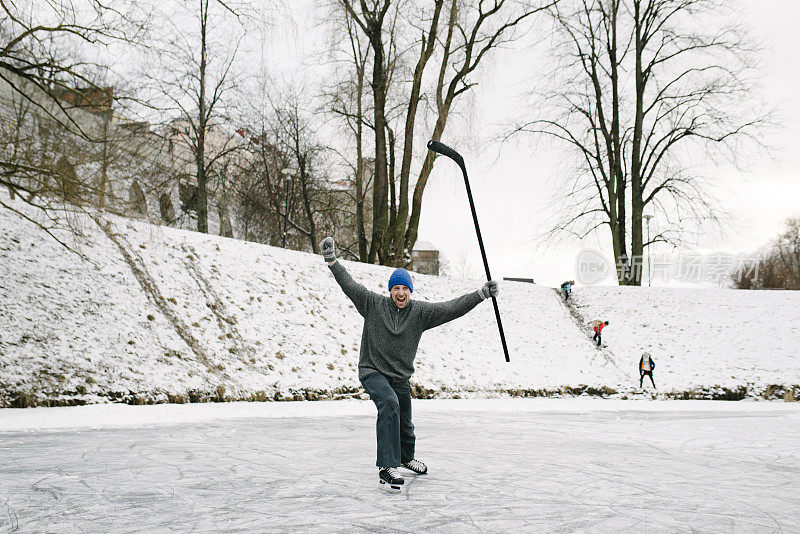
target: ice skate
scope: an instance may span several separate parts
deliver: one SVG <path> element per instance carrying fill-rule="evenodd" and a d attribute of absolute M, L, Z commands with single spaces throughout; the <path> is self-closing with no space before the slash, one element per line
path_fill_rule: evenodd
<path fill-rule="evenodd" d="M 419 475 L 427 474 L 427 466 L 423 463 L 415 459 L 413 459 L 408 462 L 403 462 L 403 467 L 404 467 Z"/>
<path fill-rule="evenodd" d="M 379 481 L 381 485 L 395 492 L 399 492 L 405 480 L 395 467 L 382 467 L 379 471 Z"/>

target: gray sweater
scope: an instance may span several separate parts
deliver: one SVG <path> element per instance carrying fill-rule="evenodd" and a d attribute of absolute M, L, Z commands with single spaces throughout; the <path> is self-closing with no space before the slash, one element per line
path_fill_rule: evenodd
<path fill-rule="evenodd" d="M 408 380 L 415 370 L 413 364 L 421 335 L 425 331 L 462 316 L 474 308 L 482 299 L 478 290 L 449 301 L 434 303 L 410 300 L 404 308 L 398 308 L 390 297 L 373 292 L 354 280 L 339 260 L 328 268 L 330 268 L 336 280 L 346 295 L 353 303 L 364 319 L 359 360 L 359 380 L 375 372 L 380 372 L 391 382 L 399 382 Z"/>

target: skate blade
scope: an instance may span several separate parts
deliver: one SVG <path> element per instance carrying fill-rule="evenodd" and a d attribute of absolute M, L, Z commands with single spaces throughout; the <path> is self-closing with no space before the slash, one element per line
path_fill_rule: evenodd
<path fill-rule="evenodd" d="M 383 480 L 379 480 L 380 485 L 381 489 L 389 493 L 400 493 L 402 486 L 398 485 L 390 484 Z"/>

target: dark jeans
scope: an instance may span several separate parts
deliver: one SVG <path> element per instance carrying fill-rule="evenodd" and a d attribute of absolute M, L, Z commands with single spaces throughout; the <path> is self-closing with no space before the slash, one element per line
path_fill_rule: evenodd
<path fill-rule="evenodd" d="M 640 371 L 640 389 L 643 385 L 644 376 L 647 375 L 650 377 L 652 383 L 654 388 L 656 387 L 654 381 L 652 371 Z"/>
<path fill-rule="evenodd" d="M 376 406 L 378 412 L 376 425 L 377 451 L 376 465 L 380 467 L 396 467 L 413 459 L 415 451 L 415 436 L 412 421 L 411 394 L 409 381 L 390 383 L 385 376 L 379 373 L 374 373 L 365 377 L 361 382 L 364 388 Z"/>
<path fill-rule="evenodd" d="M 595 331 L 593 338 L 593 340 L 595 340 L 598 347 L 601 345 L 601 334 L 599 331 Z"/>

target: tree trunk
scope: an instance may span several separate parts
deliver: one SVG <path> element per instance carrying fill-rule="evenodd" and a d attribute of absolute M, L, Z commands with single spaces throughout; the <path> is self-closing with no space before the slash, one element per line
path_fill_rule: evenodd
<path fill-rule="evenodd" d="M 195 152 L 195 156 L 197 171 L 197 202 L 198 232 L 208 233 L 207 204 L 207 180 L 205 162 L 205 136 L 208 118 L 206 116 L 206 82 L 207 42 L 208 0 L 201 0 L 201 56 L 199 74 L 199 91 L 197 137 L 197 144 Z"/>
<path fill-rule="evenodd" d="M 434 152 L 428 151 L 421 170 L 416 184 L 412 201 L 412 209 L 405 235 L 404 245 L 405 249 L 411 251 L 418 237 L 418 228 L 421 215 L 421 209 L 424 191 L 427 181 L 431 174 L 436 156 Z M 439 141 L 445 128 L 449 111 L 449 105 L 440 109 L 439 115 L 431 139 Z"/>
<path fill-rule="evenodd" d="M 373 67 L 372 86 L 374 105 L 375 152 L 375 173 L 373 181 L 373 217 L 372 240 L 368 257 L 368 263 L 375 263 L 376 259 L 383 265 L 386 258 L 386 248 L 385 243 L 388 226 L 388 184 L 387 169 L 386 122 L 385 111 L 387 83 L 384 62 L 384 51 L 382 39 L 382 17 L 368 25 L 369 37 L 374 54 Z"/>
<path fill-rule="evenodd" d="M 436 91 L 437 118 L 431 138 L 439 142 L 446 125 L 451 103 L 454 96 L 455 83 L 459 75 L 457 74 L 448 85 L 447 94 L 443 96 L 446 72 L 448 66 L 454 31 L 457 19 L 457 0 L 451 0 L 446 36 L 443 47 L 443 55 L 439 68 Z M 412 200 L 411 213 L 405 233 L 403 247 L 411 252 L 418 236 L 418 228 L 421 215 L 422 200 L 427 181 L 432 171 L 436 155 L 433 151 L 427 151 L 425 159 L 416 183 Z"/>
<path fill-rule="evenodd" d="M 101 172 L 100 181 L 98 189 L 98 206 L 100 209 L 104 209 L 106 197 L 106 192 L 108 180 L 108 144 L 109 128 L 110 114 L 104 114 L 103 130 Z"/>
<path fill-rule="evenodd" d="M 365 225 L 364 186 L 364 175 L 365 169 L 363 153 L 363 96 L 364 68 L 363 64 L 358 68 L 357 77 L 357 87 L 356 148 L 356 180 L 355 180 L 356 227 L 358 243 L 359 260 L 365 263 L 368 259 L 367 242 Z"/>
<path fill-rule="evenodd" d="M 397 217 L 397 190 L 395 176 L 395 137 L 393 129 L 387 125 L 388 143 L 389 156 L 388 159 L 388 175 L 389 185 L 388 189 L 389 195 L 389 214 L 387 234 L 387 242 L 386 246 L 387 252 L 387 265 L 395 265 L 395 252 L 390 243 L 391 236 L 390 231 L 395 226 Z"/>
<path fill-rule="evenodd" d="M 405 262 L 405 255 L 406 251 L 410 252 L 406 244 L 406 227 L 409 221 L 409 186 L 413 148 L 415 121 L 421 94 L 422 79 L 427 63 L 435 49 L 439 18 L 445 0 L 436 0 L 433 15 L 427 36 L 423 35 L 420 51 L 420 56 L 415 67 L 406 115 L 400 176 L 399 201 L 396 219 L 390 229 L 390 245 L 396 258 L 395 266 L 403 266 Z"/>
<path fill-rule="evenodd" d="M 631 155 L 631 168 L 630 172 L 631 180 L 631 271 L 627 285 L 641 285 L 642 233 L 642 212 L 643 208 L 642 187 L 642 144 L 644 113 L 644 93 L 647 80 L 643 67 L 642 57 L 646 43 L 643 36 L 643 25 L 642 14 L 640 8 L 641 0 L 634 0 L 634 24 L 635 38 L 634 42 L 635 64 L 634 76 L 635 86 L 635 99 L 634 122 Z"/>
<path fill-rule="evenodd" d="M 612 0 L 609 16 L 610 32 L 609 59 L 612 90 L 612 117 L 611 140 L 612 144 L 610 152 L 612 164 L 610 177 L 616 198 L 616 207 L 613 219 L 616 232 L 612 239 L 615 239 L 615 258 L 618 269 L 618 283 L 624 284 L 630 269 L 630 259 L 627 253 L 626 210 L 627 190 L 626 178 L 622 165 L 623 156 L 620 135 L 620 101 L 618 60 L 617 25 L 617 16 L 619 8 L 619 0 Z"/>
<path fill-rule="evenodd" d="M 308 184 L 310 180 L 307 174 L 306 156 L 298 156 L 301 192 L 303 199 L 303 204 L 308 226 L 308 235 L 313 253 L 318 254 L 320 253 L 314 218 L 314 214 L 311 200 L 308 189 Z M 299 142 L 296 141 L 296 145 L 299 151 Z"/>

